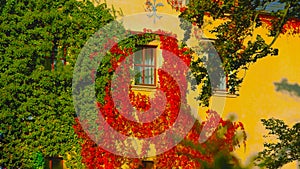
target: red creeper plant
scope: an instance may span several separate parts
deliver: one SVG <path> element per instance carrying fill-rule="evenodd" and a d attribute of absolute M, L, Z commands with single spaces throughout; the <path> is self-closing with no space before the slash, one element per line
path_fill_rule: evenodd
<path fill-rule="evenodd" d="M 186 78 L 191 61 L 191 50 L 184 46 L 179 46 L 176 36 L 162 31 L 153 32 L 145 28 L 144 33 L 136 35 L 133 37 L 144 38 L 151 40 L 158 38 L 162 52 L 162 56 L 164 61 L 162 66 L 158 71 L 158 76 L 160 84 L 153 98 L 133 91 L 130 82 L 130 70 L 132 67 L 132 60 L 131 56 L 136 47 L 137 41 L 128 41 L 133 44 L 130 48 L 126 47 L 120 43 L 115 45 L 110 49 L 108 63 L 107 74 L 109 74 L 105 89 L 102 95 L 97 95 L 104 98 L 98 100 L 96 106 L 100 109 L 96 118 L 104 117 L 106 125 L 102 122 L 96 119 L 96 130 L 102 131 L 102 135 L 111 135 L 108 128 L 111 127 L 115 131 L 125 136 L 140 138 L 147 138 L 163 134 L 166 130 L 171 129 L 178 119 L 180 110 L 183 114 L 178 122 L 183 125 L 193 120 L 194 116 L 190 114 L 191 110 L 187 103 L 187 82 Z M 204 122 L 195 121 L 197 122 L 191 125 L 192 129 L 188 132 L 182 141 L 169 150 L 155 157 L 155 162 L 157 167 L 162 168 L 182 167 L 183 168 L 200 168 L 206 165 L 213 165 L 214 156 L 221 150 L 227 153 L 233 152 L 234 147 L 239 146 L 239 140 L 235 137 L 238 129 L 244 130 L 242 123 L 237 123 L 226 120 L 221 120 L 218 114 L 214 111 L 208 111 L 208 119 Z M 84 164 L 89 168 L 119 168 L 125 164 L 132 168 L 138 168 L 141 164 L 143 158 L 129 158 L 116 155 L 109 151 L 101 147 L 104 145 L 97 145 L 97 139 L 85 132 L 81 126 L 91 125 L 87 122 L 77 120 L 74 129 L 81 141 L 82 149 L 81 153 Z M 171 137 L 167 135 L 162 140 L 158 140 L 164 144 L 159 144 L 154 141 L 155 149 L 158 150 L 172 145 L 176 136 L 183 132 L 180 129 L 175 131 Z M 101 141 L 113 151 L 118 151 L 118 144 L 125 144 L 126 140 L 121 137 L 116 144 L 114 138 Z M 122 150 L 129 151 L 131 155 L 148 156 L 149 148 L 146 144 L 140 143 L 141 151 L 133 150 Z M 200 133 L 203 132 L 203 126 L 206 126 L 206 131 L 210 131 L 207 135 L 207 141 L 203 143 L 199 142 Z M 209 130 L 211 126 L 206 124 L 219 124 L 219 130 Z M 150 122 L 140 122 L 144 119 L 150 119 L 154 116 L 159 116 Z M 177 57 L 183 61 L 184 65 L 177 63 L 174 57 Z M 92 80 L 94 76 L 94 72 L 92 71 Z M 244 140 L 247 138 L 243 132 Z M 117 77 L 111 77 L 115 73 Z M 114 93 L 116 89 L 118 92 Z"/>

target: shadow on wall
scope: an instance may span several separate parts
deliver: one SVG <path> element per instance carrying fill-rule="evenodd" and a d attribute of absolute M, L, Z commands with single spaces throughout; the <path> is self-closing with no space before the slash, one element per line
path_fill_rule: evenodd
<path fill-rule="evenodd" d="M 297 83 L 293 84 L 289 83 L 287 79 L 284 78 L 280 81 L 282 82 L 275 82 L 274 84 L 276 88 L 276 91 L 281 92 L 288 92 L 290 95 L 300 97 L 300 85 Z"/>

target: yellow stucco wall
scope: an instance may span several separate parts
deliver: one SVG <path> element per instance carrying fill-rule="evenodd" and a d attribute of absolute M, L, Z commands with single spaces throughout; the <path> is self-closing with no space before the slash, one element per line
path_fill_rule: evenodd
<path fill-rule="evenodd" d="M 263 136 L 266 132 L 259 119 L 272 117 L 281 119 L 290 125 L 300 121 L 300 98 L 293 97 L 286 93 L 278 92 L 275 89 L 274 82 L 279 82 L 284 78 L 288 79 L 289 82 L 300 84 L 300 47 L 300 40 L 299 36 L 281 35 L 273 47 L 279 48 L 279 56 L 271 56 L 258 60 L 255 64 L 251 65 L 247 73 L 240 89 L 240 96 L 233 98 L 226 98 L 226 102 L 222 116 L 224 118 L 228 117 L 231 114 L 235 114 L 237 120 L 244 123 L 248 138 L 246 152 L 243 147 L 235 151 L 244 163 L 252 155 L 263 149 L 263 144 L 264 140 Z M 108 6 L 112 5 L 117 9 L 121 8 L 125 16 L 127 16 L 144 12 L 144 4 L 145 0 L 107 0 Z M 150 22 L 145 15 L 137 15 L 135 21 L 129 22 L 130 28 L 141 29 L 142 24 L 139 23 L 144 21 L 146 26 Z M 165 0 L 157 0 L 157 2 L 162 2 L 166 6 L 158 8 L 158 11 L 172 15 L 178 15 L 175 10 L 172 10 Z M 164 21 L 159 23 L 159 21 L 155 24 L 163 24 L 172 31 L 179 31 L 178 23 L 171 21 Z M 285 168 L 295 168 L 296 164 L 286 165 Z M 265 30 L 259 30 L 260 33 L 265 33 Z M 217 100 L 221 98 L 212 98 Z"/>
<path fill-rule="evenodd" d="M 300 41 L 300 37 L 285 36 L 280 37 L 274 46 L 279 48 L 279 56 L 271 57 L 271 56 L 260 60 L 251 66 L 240 89 L 240 96 L 236 98 L 227 100 L 223 115 L 225 116 L 231 113 L 237 114 L 237 118 L 245 124 L 248 137 L 247 145 L 248 143 L 247 151 L 245 153 L 238 153 L 244 158 L 258 151 L 262 150 L 264 141 L 263 136 L 266 132 L 261 124 L 260 119 L 265 118 L 270 118 L 272 117 L 282 119 L 290 125 L 300 121 L 300 98 L 292 97 L 286 93 L 277 92 L 275 89 L 274 82 L 280 82 L 282 78 L 287 78 L 292 83 L 300 83 L 300 63 L 299 59 L 300 53 L 299 47 Z"/>

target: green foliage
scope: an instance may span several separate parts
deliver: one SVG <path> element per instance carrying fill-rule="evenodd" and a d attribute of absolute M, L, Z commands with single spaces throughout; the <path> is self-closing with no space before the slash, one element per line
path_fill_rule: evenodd
<path fill-rule="evenodd" d="M 282 32 L 289 32 L 283 27 L 289 19 L 299 17 L 299 11 L 300 5 L 299 0 L 293 1 L 288 0 L 278 1 L 283 7 L 283 8 L 276 11 L 269 11 L 268 16 L 270 17 L 268 23 L 264 23 L 270 28 L 268 35 L 256 34 L 255 32 L 256 28 L 262 27 L 262 17 L 266 16 L 266 7 L 273 1 L 269 0 L 264 1 L 242 0 L 229 0 L 225 1 L 221 0 L 205 0 L 201 1 L 197 0 L 190 0 L 187 7 L 178 8 L 176 9 L 181 11 L 180 17 L 184 19 L 181 24 L 181 28 L 185 31 L 185 40 L 187 40 L 194 34 L 194 30 L 191 24 L 186 24 L 187 21 L 195 25 L 200 28 L 206 29 L 207 24 L 212 24 L 205 21 L 205 15 L 211 16 L 215 20 L 224 20 L 219 25 L 215 25 L 210 31 L 215 38 L 213 45 L 221 59 L 224 71 L 228 78 L 227 87 L 230 94 L 238 94 L 239 88 L 244 78 L 244 74 L 251 64 L 256 62 L 259 59 L 269 56 L 278 55 L 278 49 L 273 48 L 272 46 Z M 209 77 L 207 71 L 200 65 L 205 63 L 204 58 L 200 58 L 193 63 L 191 68 L 198 83 L 203 85 L 203 90 L 199 97 L 203 105 L 207 106 L 209 98 L 212 94 L 210 90 L 215 88 L 211 82 L 212 77 Z M 202 43 L 198 45 L 201 47 L 201 51 L 195 51 L 200 54 L 203 50 L 207 52 L 212 49 L 206 47 Z M 267 42 L 265 37 L 269 37 L 273 40 Z M 297 31 L 297 27 L 295 31 L 289 31 L 293 33 Z M 167 1 L 171 3 L 175 1 Z"/>
<path fill-rule="evenodd" d="M 0 91 L 1 95 L 0 100 L 0 125 L 1 137 L 4 136 L 0 143 L 0 163 L 9 168 L 32 168 L 36 163 L 35 152 L 41 152 L 42 157 L 49 157 L 60 156 L 65 159 L 70 158 L 68 166 L 72 168 L 82 168 L 80 153 L 81 148 L 76 135 L 73 130 L 72 126 L 74 122 L 75 113 L 72 102 L 71 92 L 73 69 L 77 55 L 86 41 L 95 31 L 108 22 L 114 19 L 106 5 L 102 4 L 96 7 L 88 1 L 64 0 L 32 0 L 22 1 L 8 0 L 0 4 L 0 78 Z M 49 61 L 49 57 L 53 56 L 54 51 L 58 62 L 65 56 L 69 64 L 65 66 L 57 64 L 55 71 L 49 70 L 45 65 Z"/>
<path fill-rule="evenodd" d="M 204 163 L 203 166 L 204 169 L 247 169 L 242 167 L 241 168 L 241 164 L 239 164 L 238 159 L 233 155 L 229 154 L 226 152 L 219 152 L 216 156 L 212 166 L 211 164 L 211 166 Z"/>
<path fill-rule="evenodd" d="M 41 152 L 36 152 L 38 153 L 34 154 L 33 161 L 34 165 L 33 166 L 34 169 L 43 169 L 45 164 L 45 162 L 43 156 Z"/>
<path fill-rule="evenodd" d="M 272 118 L 270 119 L 263 119 L 261 120 L 263 124 L 269 132 L 267 136 L 264 136 L 271 138 L 276 139 L 276 142 L 267 143 L 269 142 L 264 143 L 265 149 L 259 153 L 256 159 L 256 165 L 267 168 L 273 169 L 278 168 L 286 164 L 300 159 L 300 124 L 299 122 L 290 127 L 284 123 L 284 121 L 277 119 Z M 276 87 L 276 91 L 286 91 L 295 96 L 300 96 L 300 88 L 298 84 L 290 84 L 287 79 L 282 79 L 282 81 L 274 83 Z"/>
<path fill-rule="evenodd" d="M 275 137 L 277 141 L 270 143 L 264 143 L 265 149 L 259 153 L 256 159 L 256 164 L 261 167 L 265 167 L 271 169 L 275 169 L 279 168 L 285 164 L 295 161 L 300 159 L 300 124 L 299 122 L 295 124 L 291 128 L 286 125 L 282 120 L 272 118 L 270 119 L 263 119 L 261 120 L 263 124 L 269 132 L 267 136 L 273 138 Z"/>

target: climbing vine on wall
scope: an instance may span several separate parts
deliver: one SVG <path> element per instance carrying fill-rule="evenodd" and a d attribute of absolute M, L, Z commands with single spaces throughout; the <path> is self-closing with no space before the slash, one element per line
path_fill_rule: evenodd
<path fill-rule="evenodd" d="M 300 30 L 299 12 L 300 4 L 298 0 L 293 2 L 286 0 L 273 2 L 275 1 L 230 0 L 226 1 L 220 0 L 207 0 L 202 1 L 194 0 L 190 0 L 183 4 L 183 0 L 166 0 L 175 10 L 180 12 L 179 17 L 182 18 L 181 28 L 185 31 L 185 40 L 187 40 L 192 36 L 197 36 L 197 32 L 193 31 L 195 27 L 207 30 L 207 24 L 214 24 L 208 31 L 214 39 L 213 45 L 220 57 L 225 74 L 228 76 L 227 85 L 228 92 L 232 94 L 237 94 L 245 76 L 245 74 L 249 67 L 258 60 L 267 56 L 274 56 L 278 55 L 278 49 L 273 47 L 273 45 L 281 34 L 299 34 Z M 198 65 L 199 61 L 195 60 L 192 67 L 196 77 L 199 83 L 205 83 L 205 86 L 210 86 L 210 80 L 207 81 L 208 76 L 203 76 L 204 72 Z M 209 90 L 203 90 L 199 97 L 203 104 L 208 105 L 208 100 L 212 94 Z M 264 34 L 256 31 L 260 28 L 267 28 L 268 33 Z M 279 7 L 274 9 L 270 9 L 271 3 L 276 3 Z M 212 23 L 206 21 L 209 17 L 212 21 Z"/>
<path fill-rule="evenodd" d="M 181 95 L 180 92 L 187 93 L 187 82 L 185 76 L 188 70 L 177 63 L 173 61 L 172 57 L 179 57 L 188 68 L 191 63 L 191 58 L 192 51 L 184 45 L 180 45 L 175 35 L 160 30 L 154 32 L 145 28 L 143 32 L 133 36 L 124 42 L 117 43 L 109 50 L 105 64 L 101 63 L 97 71 L 96 84 L 96 89 L 105 89 L 98 92 L 96 105 L 99 110 L 96 118 L 104 117 L 106 123 L 116 131 L 124 135 L 139 138 L 149 138 L 160 134 L 171 128 L 178 116 L 179 109 L 183 110 L 183 122 L 193 121 L 190 108 L 187 103 L 186 95 Z M 168 151 L 155 157 L 155 162 L 158 168 L 164 168 L 180 167 L 187 168 L 198 168 L 205 164 L 208 165 L 213 165 L 214 157 L 221 151 L 228 154 L 233 151 L 235 147 L 240 145 L 240 141 L 237 136 L 238 130 L 242 131 L 243 141 L 246 141 L 243 124 L 221 119 L 217 112 L 211 110 L 207 112 L 207 120 L 203 122 L 196 121 L 189 133 L 185 137 L 183 141 Z M 130 83 L 130 70 L 132 67 L 132 58 L 130 57 L 137 49 L 137 45 L 146 44 L 154 40 L 159 40 L 162 51 L 163 63 L 161 69 L 158 70 L 158 76 L 160 84 L 155 93 L 153 98 L 143 94 L 134 92 Z M 79 138 L 81 138 L 82 152 L 83 163 L 89 168 L 118 168 L 125 164 L 131 168 L 137 168 L 141 166 L 143 158 L 128 158 L 116 155 L 96 144 L 95 139 L 83 130 L 83 126 L 88 125 L 92 125 L 87 122 L 83 122 L 77 119 L 74 128 Z M 156 119 L 148 123 L 144 123 L 128 120 L 124 115 L 132 116 L 132 111 L 134 111 L 139 115 L 131 118 L 146 118 L 150 114 L 154 114 L 162 110 L 163 111 Z M 211 135 L 206 142 L 202 143 L 198 141 L 201 131 L 205 125 L 207 132 L 214 124 L 218 124 L 218 129 L 212 131 Z M 124 78 L 118 79 L 117 88 L 119 91 L 116 95 L 112 96 L 111 89 L 116 85 L 112 83 L 112 76 L 117 71 L 121 71 Z M 122 113 L 116 107 L 117 103 L 114 103 L 114 99 L 118 98 L 121 103 L 127 103 L 125 95 L 129 95 L 129 106 L 122 109 Z M 146 156 L 149 150 L 146 145 L 141 144 L 141 152 L 135 151 L 131 153 Z M 104 124 L 96 120 L 97 125 L 97 129 L 103 131 L 103 134 L 110 134 Z M 111 139 L 104 142 L 113 150 L 117 151 L 118 144 Z M 105 84 L 97 81 L 97 77 L 107 77 Z M 166 138 L 159 141 L 169 144 L 173 141 Z M 166 99 L 165 107 L 154 106 L 155 105 L 162 105 L 164 95 Z M 171 75 L 164 71 L 166 69 L 171 72 L 178 72 Z M 107 70 L 106 76 L 102 69 Z M 93 71 L 91 77 L 95 76 Z M 148 110 L 151 112 L 142 113 Z M 162 147 L 155 147 L 156 150 Z M 127 140 L 118 140 L 124 142 Z M 153 105 L 154 109 L 150 109 Z"/>

